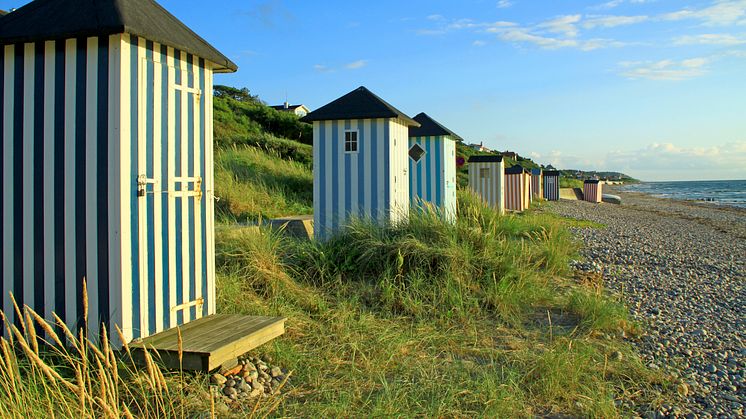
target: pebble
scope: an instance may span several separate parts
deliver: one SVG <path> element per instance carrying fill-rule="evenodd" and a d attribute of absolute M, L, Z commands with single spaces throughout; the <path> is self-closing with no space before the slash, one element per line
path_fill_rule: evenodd
<path fill-rule="evenodd" d="M 224 376 L 218 373 L 214 373 L 210 378 L 211 385 L 212 384 L 217 385 L 217 386 L 221 386 L 225 384 L 227 380 Z"/>
<path fill-rule="evenodd" d="M 572 228 L 573 233 L 582 241 L 581 260 L 572 261 L 571 266 L 577 270 L 601 274 L 606 288 L 624 301 L 633 317 L 644 325 L 646 336 L 638 340 L 630 339 L 647 365 L 653 364 L 688 381 L 686 395 L 677 389 L 683 399 L 678 416 L 702 418 L 709 417 L 738 417 L 744 412 L 737 395 L 746 395 L 746 313 L 743 308 L 746 297 L 746 210 L 656 198 L 641 194 L 612 191 L 622 197 L 624 205 L 592 204 L 580 201 L 549 202 L 548 209 L 563 216 L 605 224 L 604 228 Z M 634 408 L 640 416 L 648 412 L 645 407 Z"/>
<path fill-rule="evenodd" d="M 210 376 L 210 383 L 218 388 L 219 393 L 225 397 L 223 400 L 235 401 L 241 399 L 252 399 L 262 395 L 277 394 L 281 379 L 285 379 L 282 370 L 279 366 L 269 364 L 269 359 L 263 359 L 252 356 L 244 356 L 239 357 L 238 364 L 242 366 L 241 370 L 237 374 L 229 376 L 217 373 Z"/>

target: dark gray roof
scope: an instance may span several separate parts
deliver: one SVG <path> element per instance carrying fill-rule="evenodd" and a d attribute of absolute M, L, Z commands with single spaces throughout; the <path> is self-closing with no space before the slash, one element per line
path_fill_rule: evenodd
<path fill-rule="evenodd" d="M 349 93 L 309 113 L 300 120 L 306 122 L 332 120 L 365 119 L 370 118 L 401 118 L 410 126 L 420 126 L 420 124 L 379 97 L 366 88 L 362 86 Z"/>
<path fill-rule="evenodd" d="M 500 162 L 503 160 L 502 156 L 494 155 L 477 155 L 469 157 L 468 161 L 469 163 L 476 162 L 474 163 L 483 162 Z"/>
<path fill-rule="evenodd" d="M 237 71 L 237 66 L 153 0 L 36 0 L 3 17 L 0 27 L 0 45 L 4 44 L 83 37 L 124 33 L 138 36 L 194 54 L 217 65 L 215 72 Z"/>
<path fill-rule="evenodd" d="M 593 179 L 592 179 L 588 180 L 585 180 L 584 183 L 591 184 L 597 184 L 601 181 Z"/>
<path fill-rule="evenodd" d="M 509 168 L 505 169 L 505 174 L 515 174 L 528 173 L 530 172 L 526 169 L 519 165 L 516 165 Z"/>
<path fill-rule="evenodd" d="M 423 112 L 412 118 L 419 123 L 421 127 L 409 127 L 409 136 L 412 137 L 437 136 L 449 136 L 456 140 L 462 138 L 430 117 L 425 113 Z"/>
<path fill-rule="evenodd" d="M 547 176 L 551 177 L 556 176 L 560 176 L 560 172 L 556 170 L 546 170 L 543 172 L 543 176 Z"/>

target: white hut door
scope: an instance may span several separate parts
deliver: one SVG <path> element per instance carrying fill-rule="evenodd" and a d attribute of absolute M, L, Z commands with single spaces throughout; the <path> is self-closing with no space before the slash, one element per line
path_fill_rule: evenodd
<path fill-rule="evenodd" d="M 141 61 L 140 72 L 138 150 L 138 215 L 141 328 L 152 334 L 189 321 L 202 316 L 204 302 L 201 270 L 201 217 L 202 177 L 199 171 L 199 137 L 204 127 L 200 127 L 198 117 L 201 101 L 201 92 L 191 71 L 174 67 L 169 56 L 169 65 L 146 58 Z"/>

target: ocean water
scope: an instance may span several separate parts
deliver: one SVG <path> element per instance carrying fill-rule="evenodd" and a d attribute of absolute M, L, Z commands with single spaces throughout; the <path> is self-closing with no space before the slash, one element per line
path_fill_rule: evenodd
<path fill-rule="evenodd" d="M 646 182 L 624 186 L 624 190 L 629 191 L 646 193 L 658 197 L 675 199 L 700 201 L 713 204 L 733 206 L 746 208 L 746 180 L 732 180 L 728 181 L 686 181 L 664 182 Z"/>

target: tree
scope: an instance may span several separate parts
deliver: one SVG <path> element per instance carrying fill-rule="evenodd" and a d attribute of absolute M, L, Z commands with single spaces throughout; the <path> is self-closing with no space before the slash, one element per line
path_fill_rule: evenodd
<path fill-rule="evenodd" d="M 242 88 L 240 89 L 228 86 L 220 85 L 214 85 L 214 96 L 221 98 L 230 98 L 240 102 L 249 103 L 255 103 L 259 102 L 258 96 L 250 94 L 249 88 Z"/>

